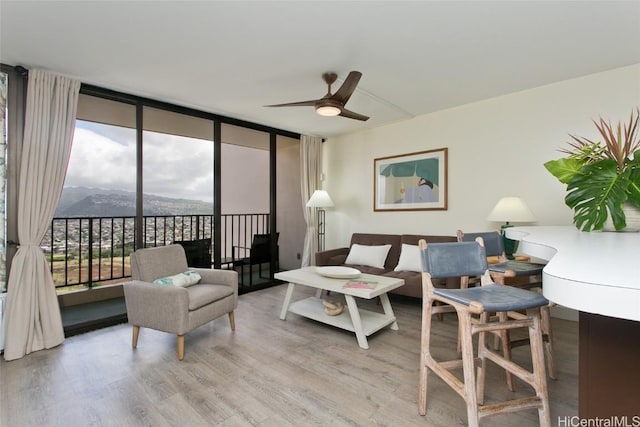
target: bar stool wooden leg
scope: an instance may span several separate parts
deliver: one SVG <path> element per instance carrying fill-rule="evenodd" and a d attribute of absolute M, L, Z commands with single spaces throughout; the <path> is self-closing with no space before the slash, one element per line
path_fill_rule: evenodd
<path fill-rule="evenodd" d="M 478 409 L 478 405 L 475 382 L 475 372 L 473 346 L 471 328 L 471 314 L 467 311 L 458 311 L 458 315 L 460 326 L 462 353 L 462 357 L 464 384 L 464 397 L 466 404 L 468 420 L 468 425 L 471 427 L 477 427 L 479 422 Z"/>
<path fill-rule="evenodd" d="M 502 345 L 503 357 L 507 360 L 511 360 L 511 354 L 510 335 L 508 329 L 502 329 L 499 333 L 500 340 Z M 506 376 L 506 380 L 508 389 L 513 392 L 515 390 L 513 380 L 513 374 L 509 370 L 505 370 Z M 507 321 L 508 319 L 508 313 L 504 312 L 500 312 L 498 316 L 500 322 Z"/>
<path fill-rule="evenodd" d="M 433 301 L 425 297 L 423 304 L 422 327 L 422 337 L 420 359 L 419 382 L 419 415 L 426 415 L 427 395 L 428 372 L 427 365 L 427 359 L 431 357 L 430 352 L 430 336 L 432 320 L 432 307 Z"/>
<path fill-rule="evenodd" d="M 557 379 L 556 370 L 553 347 L 553 341 L 549 306 L 545 306 L 540 308 L 541 320 L 541 326 L 547 364 L 547 368 L 548 374 L 551 379 Z"/>
<path fill-rule="evenodd" d="M 484 404 L 484 398 L 486 370 L 486 362 L 485 355 L 487 343 L 486 334 L 485 332 L 480 332 L 478 339 L 478 357 L 480 360 L 477 370 L 477 401 L 479 405 Z M 480 323 L 487 323 L 489 318 L 488 313 L 482 313 L 480 317 Z"/>
<path fill-rule="evenodd" d="M 529 336 L 532 356 L 533 378 L 533 385 L 537 395 L 543 404 L 538 408 L 539 419 L 541 427 L 550 427 L 551 425 L 546 378 L 542 337 L 540 314 L 540 309 L 527 310 L 527 315 L 532 316 L 532 324 L 529 328 Z"/>

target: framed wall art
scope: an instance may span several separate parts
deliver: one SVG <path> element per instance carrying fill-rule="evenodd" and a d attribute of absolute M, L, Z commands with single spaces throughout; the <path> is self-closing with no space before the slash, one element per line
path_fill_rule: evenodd
<path fill-rule="evenodd" d="M 447 210 L 448 187 L 447 182 L 447 147 L 432 150 L 379 158 L 374 159 L 374 211 L 405 211 L 428 210 Z"/>

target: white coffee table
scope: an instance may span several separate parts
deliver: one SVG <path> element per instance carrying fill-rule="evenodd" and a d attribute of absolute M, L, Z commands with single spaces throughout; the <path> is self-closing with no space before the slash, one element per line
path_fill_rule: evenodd
<path fill-rule="evenodd" d="M 369 349 L 366 337 L 383 328 L 390 325 L 392 330 L 397 330 L 398 326 L 388 297 L 387 292 L 404 285 L 404 280 L 389 277 L 363 274 L 356 279 L 341 279 L 324 277 L 315 271 L 316 267 L 306 267 L 299 269 L 277 273 L 273 276 L 279 280 L 289 282 L 280 316 L 281 320 L 286 320 L 286 314 L 290 312 L 355 333 L 360 347 L 364 349 Z M 348 310 L 343 311 L 340 315 L 330 316 L 326 314 L 320 297 L 323 289 L 335 294 L 344 294 Z M 359 309 L 356 303 L 356 297 L 366 299 L 379 297 L 384 313 L 380 313 L 367 310 Z M 316 296 L 308 298 L 291 303 L 292 294 L 296 285 L 308 286 L 317 289 Z M 375 282 L 375 289 L 346 288 L 342 287 L 350 280 L 359 281 Z"/>

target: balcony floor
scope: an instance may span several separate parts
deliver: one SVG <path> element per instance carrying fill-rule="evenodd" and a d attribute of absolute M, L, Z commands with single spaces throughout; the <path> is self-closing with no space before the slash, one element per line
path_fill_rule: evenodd
<path fill-rule="evenodd" d="M 67 337 L 118 324 L 127 322 L 126 307 L 124 297 L 95 302 L 60 308 L 65 337 Z"/>

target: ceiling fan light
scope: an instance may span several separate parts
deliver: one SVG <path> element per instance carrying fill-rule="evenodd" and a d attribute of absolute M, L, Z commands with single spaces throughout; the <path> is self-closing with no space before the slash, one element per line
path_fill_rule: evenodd
<path fill-rule="evenodd" d="M 341 110 L 337 107 L 329 105 L 324 105 L 326 106 L 320 106 L 316 108 L 316 112 L 318 115 L 325 116 L 336 116 L 340 114 Z"/>

